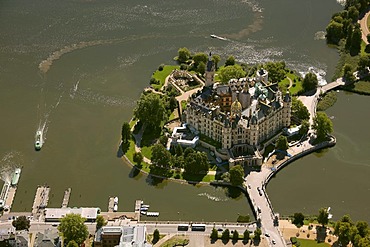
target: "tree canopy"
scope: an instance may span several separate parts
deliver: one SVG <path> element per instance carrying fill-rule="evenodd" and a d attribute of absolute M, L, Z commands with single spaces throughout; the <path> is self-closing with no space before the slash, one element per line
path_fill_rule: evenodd
<path fill-rule="evenodd" d="M 307 120 L 303 120 L 301 124 L 301 126 L 299 130 L 299 135 L 302 136 L 306 135 L 308 133 L 310 125 L 308 121 Z"/>
<path fill-rule="evenodd" d="M 310 118 L 310 114 L 307 108 L 302 102 L 302 101 L 296 98 L 297 97 L 292 97 L 292 107 L 291 109 L 293 117 L 295 117 L 299 119 L 300 120 L 307 120 Z"/>
<path fill-rule="evenodd" d="M 160 95 L 154 93 L 150 93 L 148 94 L 142 94 L 139 100 L 135 109 L 134 110 L 134 116 L 141 121 L 149 127 L 156 128 L 160 126 L 162 121 L 164 121 L 167 117 L 166 112 L 165 105 Z"/>
<path fill-rule="evenodd" d="M 220 69 L 218 75 L 219 73 L 219 77 L 222 83 L 226 83 L 231 79 L 238 79 L 243 77 L 247 74 L 246 73 L 240 65 L 229 65 L 231 66 L 221 67 Z"/>
<path fill-rule="evenodd" d="M 68 241 L 67 247 L 79 247 L 79 245 L 73 240 L 69 242 Z"/>
<path fill-rule="evenodd" d="M 255 241 L 259 241 L 261 238 L 261 236 L 262 232 L 260 228 L 256 228 L 256 230 L 254 232 L 254 239 Z"/>
<path fill-rule="evenodd" d="M 170 167 L 171 155 L 171 154 L 163 145 L 159 144 L 155 144 L 152 148 L 152 156 L 151 158 L 152 164 L 159 167 L 168 168 Z"/>
<path fill-rule="evenodd" d="M 205 63 L 206 65 L 208 58 L 208 56 L 204 53 L 196 53 L 193 57 L 193 62 L 194 60 L 195 67 L 199 67 L 198 66 L 202 61 L 204 65 Z"/>
<path fill-rule="evenodd" d="M 231 184 L 235 186 L 239 186 L 243 184 L 244 180 L 244 170 L 242 166 L 240 165 L 234 165 L 234 166 L 230 168 L 229 172 L 230 176 L 230 180 Z"/>
<path fill-rule="evenodd" d="M 303 214 L 299 212 L 300 213 L 294 213 L 293 218 L 293 219 L 292 223 L 298 227 L 299 228 L 304 225 L 304 216 Z"/>
<path fill-rule="evenodd" d="M 221 239 L 224 240 L 229 240 L 230 236 L 230 232 L 229 229 L 225 229 L 222 233 Z"/>
<path fill-rule="evenodd" d="M 180 48 L 178 51 L 178 62 L 180 63 L 184 63 L 191 57 L 191 53 L 190 52 L 187 48 L 183 47 L 185 48 Z"/>
<path fill-rule="evenodd" d="M 276 141 L 276 148 L 279 150 L 284 150 L 284 151 L 288 149 L 289 147 L 287 139 L 285 136 L 281 135 L 281 137 L 280 135 Z"/>
<path fill-rule="evenodd" d="M 286 76 L 286 72 L 285 67 L 286 66 L 284 61 L 279 61 L 281 62 L 267 62 L 264 66 L 268 72 L 269 80 L 270 81 L 273 83 L 279 82 L 283 80 Z"/>
<path fill-rule="evenodd" d="M 140 166 L 144 158 L 141 152 L 135 152 L 133 155 L 133 161 L 139 165 Z"/>
<path fill-rule="evenodd" d="M 230 66 L 236 65 L 235 64 L 235 60 L 234 56 L 230 56 L 226 59 L 225 63 L 225 67 Z"/>
<path fill-rule="evenodd" d="M 333 132 L 333 126 L 332 122 L 328 117 L 325 112 L 317 112 L 316 116 L 313 120 L 313 128 L 316 132 L 317 138 L 320 139 L 325 139 L 327 135 Z"/>
<path fill-rule="evenodd" d="M 211 233 L 210 238 L 214 240 L 217 239 L 218 239 L 218 231 L 214 228 L 213 228 Z"/>
<path fill-rule="evenodd" d="M 218 65 L 221 59 L 221 57 L 219 55 L 215 54 L 213 55 L 212 56 L 212 60 L 214 63 L 216 71 L 218 69 Z"/>
<path fill-rule="evenodd" d="M 250 238 L 250 234 L 248 229 L 246 229 L 243 234 L 243 239 L 244 241 L 248 241 Z"/>
<path fill-rule="evenodd" d="M 13 219 L 12 225 L 17 229 L 15 230 L 28 230 L 30 227 L 30 220 L 25 217 L 27 216 L 21 216 L 17 217 L 14 221 Z"/>
<path fill-rule="evenodd" d="M 87 227 L 84 223 L 86 219 L 82 217 L 78 214 L 75 214 L 71 213 L 73 214 L 68 214 L 64 217 L 62 218 L 58 227 L 59 232 L 61 233 L 64 239 L 65 243 L 67 243 L 73 240 L 74 241 L 79 245 L 81 245 L 85 240 L 88 236 L 88 231 Z"/>
<path fill-rule="evenodd" d="M 209 162 L 207 156 L 204 152 L 192 152 L 187 155 L 185 155 L 187 148 L 184 153 L 185 161 L 184 168 L 186 173 L 193 174 L 199 174 L 207 172 L 209 167 Z"/>
<path fill-rule="evenodd" d="M 98 215 L 96 219 L 96 228 L 99 229 L 108 224 L 107 223 L 107 222 L 102 215 Z"/>
<path fill-rule="evenodd" d="M 322 224 L 323 227 L 328 224 L 329 220 L 329 214 L 327 208 L 322 208 L 319 210 L 319 214 L 317 219 L 318 223 Z"/>
<path fill-rule="evenodd" d="M 317 88 L 318 82 L 317 76 L 313 73 L 310 72 L 306 74 L 303 80 L 302 84 L 303 90 L 307 92 L 308 91 L 313 90 Z"/>

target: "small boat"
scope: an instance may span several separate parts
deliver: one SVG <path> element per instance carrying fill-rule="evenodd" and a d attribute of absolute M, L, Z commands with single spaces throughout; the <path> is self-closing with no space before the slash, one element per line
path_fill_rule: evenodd
<path fill-rule="evenodd" d="M 117 212 L 118 208 L 118 205 L 116 203 L 113 208 L 113 212 Z"/>
<path fill-rule="evenodd" d="M 209 35 L 211 36 L 209 37 L 214 38 L 221 40 L 225 40 L 226 42 L 227 39 L 223 37 L 218 36 L 214 34 Z"/>
<path fill-rule="evenodd" d="M 151 206 L 149 205 L 141 205 L 142 208 L 149 208 Z"/>
<path fill-rule="evenodd" d="M 19 178 L 20 177 L 21 169 L 20 168 L 16 168 L 13 175 L 11 182 L 11 185 L 14 186 L 18 184 Z"/>
<path fill-rule="evenodd" d="M 140 212 L 142 215 L 146 215 L 148 213 L 146 211 L 142 211 Z"/>
<path fill-rule="evenodd" d="M 144 207 L 140 208 L 140 211 L 148 211 L 148 208 L 142 208 Z"/>
<path fill-rule="evenodd" d="M 159 212 L 147 212 L 147 216 L 152 217 L 158 217 L 159 216 Z"/>
<path fill-rule="evenodd" d="M 43 144 L 43 142 L 42 131 L 38 130 L 36 133 L 35 140 L 35 148 L 36 150 L 40 150 Z"/>
<path fill-rule="evenodd" d="M 115 205 L 118 204 L 118 197 L 114 197 L 114 203 Z"/>

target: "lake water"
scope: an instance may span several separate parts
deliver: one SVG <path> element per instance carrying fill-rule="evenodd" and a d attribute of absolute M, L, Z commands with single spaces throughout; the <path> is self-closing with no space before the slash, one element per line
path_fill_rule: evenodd
<path fill-rule="evenodd" d="M 72 187 L 70 206 L 96 206 L 106 210 L 109 196 L 116 195 L 120 198 L 119 210 L 133 210 L 135 199 L 143 199 L 153 210 L 161 213 L 160 219 L 206 220 L 215 221 L 236 220 L 238 214 L 252 214 L 247 201 L 243 196 L 232 200 L 224 189 L 203 186 L 199 187 L 166 182 L 152 187 L 145 176 L 130 178 L 131 168 L 116 156 L 122 122 L 131 119 L 133 107 L 143 88 L 147 86 L 152 72 L 162 63 L 172 63 L 179 47 L 187 47 L 194 52 L 213 52 L 225 58 L 232 54 L 240 61 L 253 64 L 273 60 L 285 60 L 288 66 L 299 71 L 306 71 L 310 66 L 326 71 L 329 81 L 334 70 L 338 56 L 335 50 L 327 48 L 325 41 L 319 39 L 333 12 L 340 10 L 341 6 L 334 0 L 327 1 L 313 0 L 284 0 L 278 1 L 256 0 L 197 0 L 183 1 L 163 0 L 159 1 L 75 0 L 60 1 L 52 0 L 14 0 L 0 3 L 0 135 L 4 139 L 0 146 L 0 161 L 4 171 L 10 166 L 23 166 L 22 173 L 13 209 L 17 211 L 30 211 L 37 185 L 48 184 L 51 188 L 50 206 L 60 207 L 65 188 Z M 283 172 L 269 185 L 269 190 L 276 189 L 276 195 L 271 195 L 275 208 L 281 212 L 293 212 L 296 207 L 276 198 L 286 185 Z M 337 150 L 333 149 L 324 154 L 322 158 L 308 157 L 304 159 L 315 159 L 318 174 L 327 162 L 336 165 L 335 159 L 325 160 Z M 40 153 L 34 150 L 34 135 L 38 128 L 43 128 L 46 141 Z M 342 129 L 343 136 L 351 136 L 352 143 L 361 143 L 363 135 L 353 136 L 349 126 Z M 343 200 L 343 191 L 327 181 L 333 196 L 339 202 Z M 356 178 L 348 176 L 348 191 L 354 191 Z M 229 40 L 225 41 L 210 38 L 210 33 L 225 37 Z M 364 173 L 347 166 L 346 174 Z M 364 162 L 356 156 L 347 160 L 353 164 Z M 299 206 L 311 204 L 309 197 L 299 201 Z M 354 99 L 353 109 L 359 110 L 362 105 Z M 289 172 L 300 166 L 298 162 L 285 170 Z M 355 205 L 349 204 L 348 209 L 350 213 L 357 210 Z M 305 176 L 298 170 L 294 174 L 303 180 Z M 326 192 L 316 192 L 322 197 L 326 197 Z M 312 185 L 303 181 L 309 191 Z M 360 153 L 366 149 L 360 144 Z M 365 185 L 369 187 L 369 182 L 364 180 Z M 351 96 L 355 99 L 363 97 Z"/>

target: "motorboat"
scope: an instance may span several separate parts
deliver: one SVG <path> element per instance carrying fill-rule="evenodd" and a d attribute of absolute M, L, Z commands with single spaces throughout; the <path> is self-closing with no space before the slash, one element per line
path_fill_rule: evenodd
<path fill-rule="evenodd" d="M 38 130 L 36 133 L 35 140 L 35 148 L 36 150 L 40 150 L 43 144 L 43 138 L 42 131 Z"/>

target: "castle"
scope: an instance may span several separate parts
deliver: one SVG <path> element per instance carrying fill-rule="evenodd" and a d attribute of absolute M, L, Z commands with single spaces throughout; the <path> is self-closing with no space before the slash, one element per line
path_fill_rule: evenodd
<path fill-rule="evenodd" d="M 283 96 L 279 90 L 277 83 L 272 84 L 268 82 L 268 72 L 263 69 L 258 70 L 255 78 L 248 78 L 232 79 L 226 84 L 214 83 L 214 65 L 210 55 L 205 74 L 205 85 L 202 90 L 191 96 L 184 114 L 184 118 L 189 128 L 197 130 L 202 135 L 204 135 L 220 143 L 223 152 L 227 153 L 230 165 L 238 164 L 251 166 L 262 165 L 262 157 L 261 152 L 270 139 L 279 134 L 283 127 L 290 127 L 291 109 L 291 97 L 288 92 Z"/>

